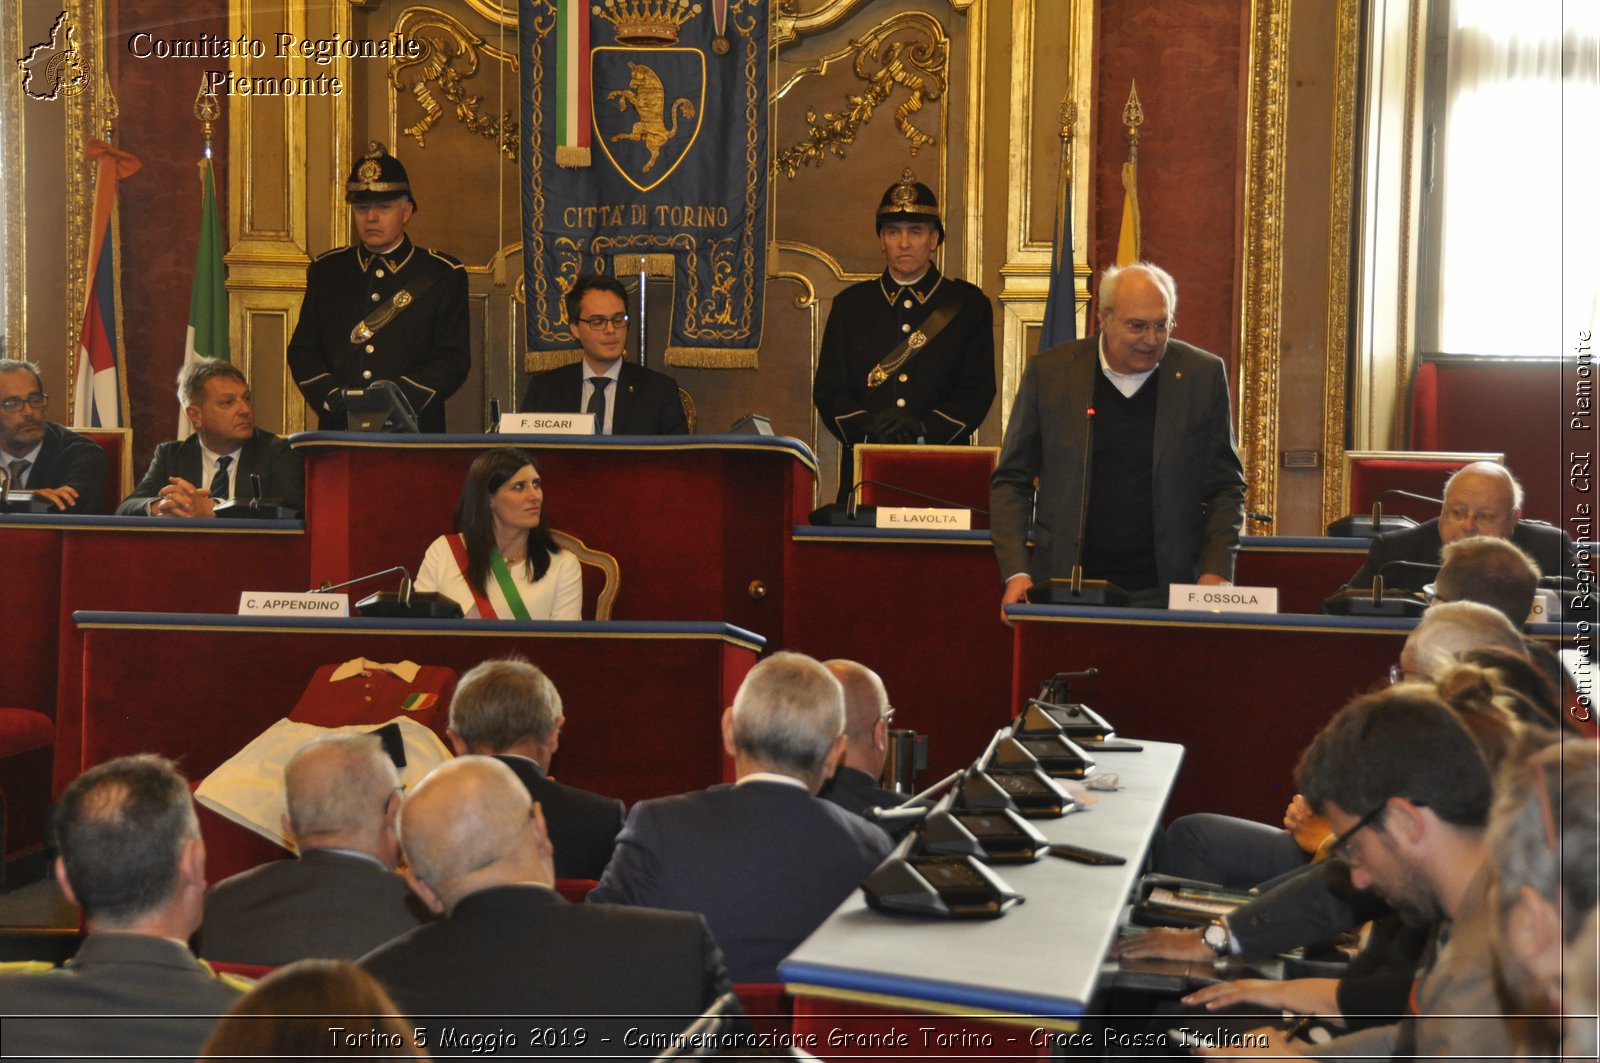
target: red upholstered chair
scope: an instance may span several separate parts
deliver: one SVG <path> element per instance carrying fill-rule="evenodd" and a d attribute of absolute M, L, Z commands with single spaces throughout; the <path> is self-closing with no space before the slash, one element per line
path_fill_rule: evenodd
<path fill-rule="evenodd" d="M 238 963 L 224 961 L 204 960 L 206 964 L 219 973 L 236 975 L 254 980 L 259 980 L 277 969 L 276 966 Z"/>
<path fill-rule="evenodd" d="M 580 878 L 558 878 L 555 882 L 554 886 L 557 892 L 567 900 L 573 903 L 584 903 L 588 893 L 598 885 L 597 880 Z"/>
<path fill-rule="evenodd" d="M 46 845 L 51 787 L 50 777 L 54 748 L 54 728 L 52 720 L 42 713 L 24 708 L 0 707 L 0 804 L 3 808 L 3 819 L 0 823 L 0 858 L 7 864 L 42 850 Z"/>
<path fill-rule="evenodd" d="M 792 1030 L 794 1002 L 782 983 L 736 983 L 734 989 L 742 1007 L 756 1032 L 787 1034 Z"/>
<path fill-rule="evenodd" d="M 1376 495 L 1386 490 L 1399 489 L 1435 498 L 1442 497 L 1444 482 L 1452 473 L 1468 464 L 1480 461 L 1503 462 L 1503 454 L 1487 452 L 1387 451 L 1348 451 L 1345 455 L 1345 513 L 1350 514 L 1370 513 Z M 1438 507 L 1402 498 L 1383 500 L 1383 513 L 1404 515 L 1421 522 L 1439 515 Z"/>
<path fill-rule="evenodd" d="M 989 482 L 998 459 L 999 448 L 970 446 L 859 444 L 854 449 L 853 483 L 878 482 L 861 486 L 860 504 L 917 507 L 937 505 L 915 495 L 892 489 L 898 487 L 955 503 L 976 510 L 988 510 Z M 974 512 L 973 527 L 988 527 L 988 517 Z"/>
<path fill-rule="evenodd" d="M 101 510 L 108 514 L 114 512 L 120 500 L 131 494 L 134 483 L 132 464 L 132 447 L 131 428 L 79 428 L 74 430 L 97 444 L 105 451 L 108 460 L 101 500 Z"/>
<path fill-rule="evenodd" d="M 614 603 L 620 587 L 620 568 L 615 556 L 588 546 L 575 535 L 553 530 L 552 534 L 559 546 L 575 554 L 580 563 L 583 585 L 583 615 L 597 621 L 610 621 Z"/>

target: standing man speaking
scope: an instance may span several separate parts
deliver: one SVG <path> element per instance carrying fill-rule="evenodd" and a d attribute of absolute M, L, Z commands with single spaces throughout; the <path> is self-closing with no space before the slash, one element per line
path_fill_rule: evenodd
<path fill-rule="evenodd" d="M 1035 581 L 1068 577 L 1080 558 L 1085 578 L 1108 580 L 1128 592 L 1133 605 L 1162 605 L 1170 583 L 1230 584 L 1243 520 L 1245 481 L 1234 441 L 1225 365 L 1217 356 L 1172 338 L 1177 300 L 1176 284 L 1166 271 L 1148 262 L 1106 269 L 1098 293 L 1099 334 L 1036 355 L 1024 373 L 991 484 L 992 537 L 1005 586 L 1002 605 L 1020 603 Z"/>
<path fill-rule="evenodd" d="M 995 395 L 992 305 L 975 285 L 942 275 L 932 260 L 945 235 L 934 194 L 907 169 L 900 180 L 886 190 L 876 213 L 877 234 L 887 265 L 881 277 L 850 286 L 836 297 L 825 328 L 814 385 L 813 401 L 826 428 L 842 443 L 838 500 L 845 502 L 852 486 L 853 448 L 858 442 L 963 444 L 984 420 Z"/>

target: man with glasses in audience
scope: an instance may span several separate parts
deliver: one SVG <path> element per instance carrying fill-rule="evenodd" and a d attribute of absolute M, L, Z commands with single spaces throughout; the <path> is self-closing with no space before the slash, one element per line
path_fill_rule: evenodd
<path fill-rule="evenodd" d="M 1173 277 L 1156 265 L 1138 263 L 1104 271 L 1098 295 L 1100 334 L 1042 353 L 1030 361 L 1021 383 L 991 485 L 992 538 L 1005 585 L 1002 606 L 1021 602 L 1035 581 L 1069 577 L 1076 563 L 1087 578 L 1108 580 L 1130 594 L 1133 605 L 1163 606 L 1171 583 L 1228 584 L 1232 579 L 1244 509 L 1245 482 L 1234 441 L 1225 365 L 1217 356 L 1171 338 L 1178 295 Z"/>
<path fill-rule="evenodd" d="M 45 393 L 38 366 L 29 360 L 6 358 L 0 346 L 0 467 L 5 471 L 11 490 L 27 490 L 54 505 L 58 511 L 90 514 L 101 513 L 101 495 L 107 459 L 102 447 L 46 417 L 49 396 Z"/>
<path fill-rule="evenodd" d="M 1350 579 L 1348 586 L 1369 589 L 1376 575 L 1383 575 L 1386 587 L 1419 590 L 1433 581 L 1444 547 L 1477 535 L 1512 541 L 1530 557 L 1541 573 L 1576 578 L 1576 547 L 1565 531 L 1540 521 L 1522 520 L 1523 488 L 1510 472 L 1498 463 L 1474 462 L 1453 473 L 1445 483 L 1440 516 L 1417 526 L 1379 536 L 1372 541 L 1365 564 Z"/>
<path fill-rule="evenodd" d="M 1305 1054 L 1325 1058 L 1493 1058 L 1510 1056 L 1514 1045 L 1495 990 L 1493 950 L 1494 916 L 1485 828 L 1493 794 L 1490 769 L 1459 714 L 1425 687 L 1395 687 L 1356 700 L 1336 715 L 1303 756 L 1295 777 L 1308 801 L 1338 833 L 1330 848 L 1350 870 L 1352 886 L 1380 894 L 1412 925 L 1438 924 L 1411 992 L 1413 1013 L 1396 1024 L 1365 1029 L 1317 1046 L 1303 1045 Z M 1295 1049 L 1274 1030 L 1253 1048 L 1204 1050 L 1207 1056 L 1283 1055 Z"/>
<path fill-rule="evenodd" d="M 595 414 L 595 434 L 636 435 L 688 434 L 689 429 L 677 383 L 672 377 L 625 359 L 628 332 L 627 293 L 623 285 L 613 277 L 588 274 L 579 277 L 564 298 L 569 325 L 582 350 L 582 360 L 531 377 L 520 407 L 522 412 L 553 413 L 587 412 Z"/>

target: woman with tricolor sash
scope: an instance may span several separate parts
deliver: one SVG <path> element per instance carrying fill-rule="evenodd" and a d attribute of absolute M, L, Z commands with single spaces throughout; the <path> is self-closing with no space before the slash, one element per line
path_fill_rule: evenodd
<path fill-rule="evenodd" d="M 557 545 L 544 518 L 542 477 L 533 455 L 521 449 L 499 448 L 483 452 L 471 465 L 455 513 L 456 533 L 439 537 L 428 548 L 414 586 L 420 591 L 437 591 L 458 602 L 468 619 L 581 620 L 582 584 L 578 558 Z"/>

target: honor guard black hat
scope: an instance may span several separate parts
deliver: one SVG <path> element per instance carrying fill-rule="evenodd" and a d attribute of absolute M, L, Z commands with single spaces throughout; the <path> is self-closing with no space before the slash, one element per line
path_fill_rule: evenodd
<path fill-rule="evenodd" d="M 402 164 L 389 154 L 385 145 L 377 141 L 370 141 L 366 152 L 356 163 L 346 182 L 346 201 L 353 204 L 389 201 L 403 195 L 410 199 L 414 209 L 418 206 L 410 188 L 407 174 Z"/>
<path fill-rule="evenodd" d="M 894 222 L 927 222 L 934 226 L 942 242 L 946 235 L 940 218 L 937 200 L 931 188 L 917 181 L 912 170 L 908 168 L 903 170 L 901 179 L 887 188 L 876 211 L 876 229 L 880 232 L 886 224 Z"/>

